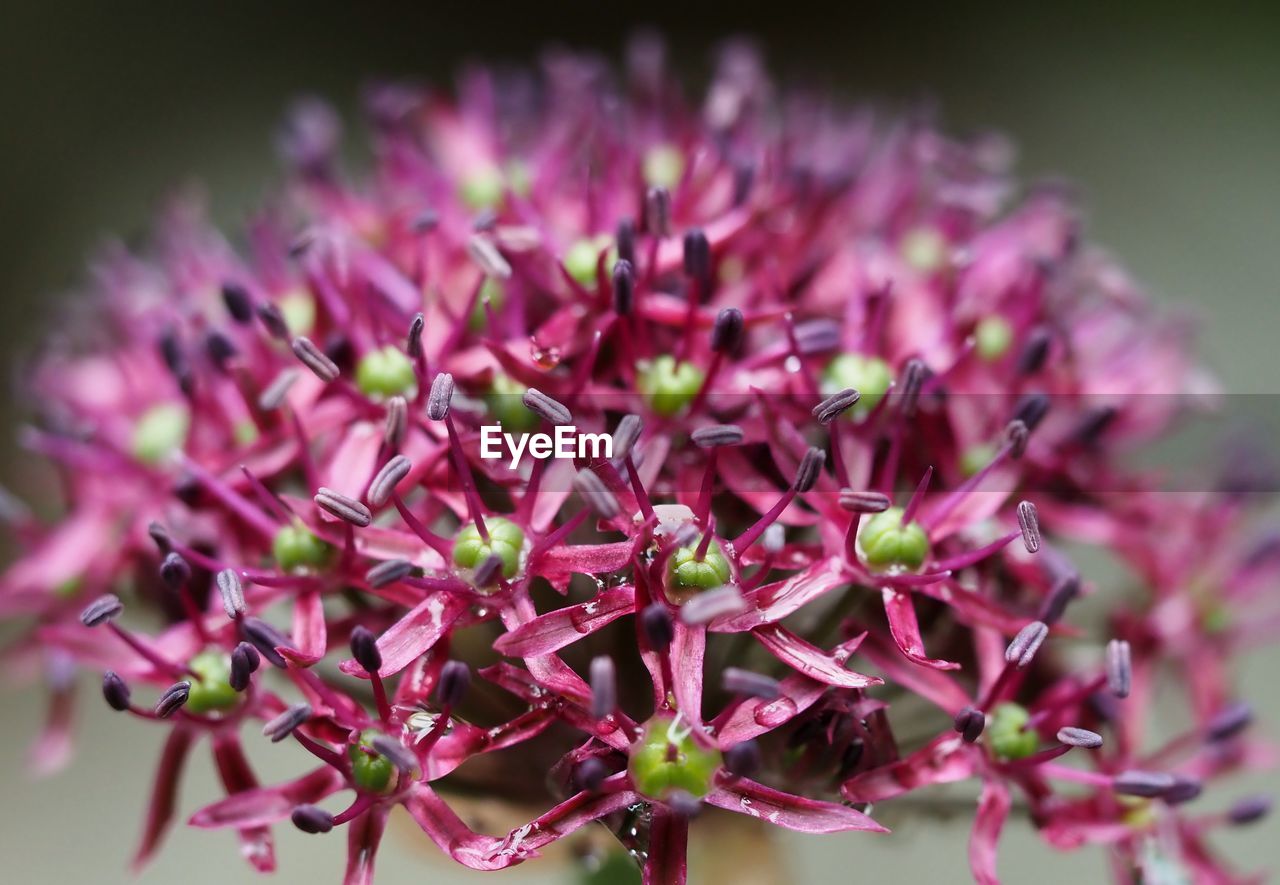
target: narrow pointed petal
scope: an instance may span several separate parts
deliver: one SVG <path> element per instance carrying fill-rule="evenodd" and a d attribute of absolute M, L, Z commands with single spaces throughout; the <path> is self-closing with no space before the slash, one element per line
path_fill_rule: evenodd
<path fill-rule="evenodd" d="M 971 871 L 977 885 L 999 885 L 1000 881 L 997 868 L 997 845 L 1000 834 L 1012 804 L 1008 788 L 1003 781 L 989 777 L 984 782 L 968 850 Z"/>
<path fill-rule="evenodd" d="M 258 788 L 258 784 L 238 738 L 234 733 L 225 733 L 213 737 L 213 751 L 215 764 L 224 787 L 230 795 Z M 241 829 L 238 833 L 242 856 L 259 872 L 273 872 L 276 867 L 273 838 L 268 826 L 256 826 Z"/>
<path fill-rule="evenodd" d="M 866 815 L 850 807 L 825 801 L 808 799 L 774 789 L 745 778 L 738 778 L 730 785 L 713 792 L 706 797 L 706 802 L 725 809 L 765 820 L 770 823 L 800 832 L 818 834 L 853 831 L 888 832 L 886 828 Z"/>
<path fill-rule="evenodd" d="M 743 595 L 748 607 L 745 611 L 714 619 L 708 627 L 714 632 L 741 632 L 779 621 L 796 611 L 809 602 L 849 583 L 850 579 L 846 573 L 842 562 L 835 556 L 814 564 L 784 581 L 762 586 Z"/>
<path fill-rule="evenodd" d="M 634 588 L 628 585 L 606 590 L 590 601 L 556 610 L 540 616 L 499 637 L 494 643 L 494 650 L 508 656 L 519 657 L 537 656 L 552 653 L 600 629 L 632 611 L 634 604 Z"/>
<path fill-rule="evenodd" d="M 380 803 L 355 819 L 348 826 L 348 853 L 343 885 L 370 885 L 373 881 L 376 853 L 385 829 L 391 806 Z"/>
<path fill-rule="evenodd" d="M 910 594 L 884 587 L 883 593 L 884 603 L 891 634 L 903 654 L 913 662 L 923 666 L 941 670 L 959 669 L 959 663 L 929 658 L 925 651 L 918 621 Z"/>
<path fill-rule="evenodd" d="M 851 688 L 865 688 L 869 686 L 883 684 L 883 680 L 877 677 L 868 676 L 846 669 L 843 662 L 777 624 L 756 628 L 752 634 L 767 650 L 781 661 L 806 676 L 829 685 Z"/>
<path fill-rule="evenodd" d="M 190 826 L 210 829 L 232 827 L 242 829 L 273 824 L 288 819 L 296 805 L 316 803 L 346 786 L 342 774 L 334 768 L 323 766 L 295 780 L 272 786 L 242 791 L 205 807 L 196 812 L 189 821 Z"/>
<path fill-rule="evenodd" d="M 131 863 L 131 869 L 136 873 L 144 868 L 157 850 L 171 822 L 176 809 L 180 783 L 190 749 L 195 740 L 196 733 L 181 726 L 172 729 L 162 750 L 159 764 L 156 771 L 141 840 Z"/>
<path fill-rule="evenodd" d="M 399 672 L 435 645 L 438 640 L 448 632 L 451 626 L 466 609 L 468 604 L 456 598 L 435 593 L 411 610 L 379 637 L 378 646 L 383 662 L 379 675 L 386 678 Z M 352 659 L 340 663 L 340 669 L 349 675 L 368 678 L 362 667 Z"/>

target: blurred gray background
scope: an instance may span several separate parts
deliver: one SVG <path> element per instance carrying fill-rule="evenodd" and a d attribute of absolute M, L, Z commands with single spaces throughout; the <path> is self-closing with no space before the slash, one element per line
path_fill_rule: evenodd
<path fill-rule="evenodd" d="M 634 24 L 655 24 L 669 36 L 674 60 L 695 78 L 706 72 L 709 47 L 720 37 L 741 32 L 759 37 L 777 71 L 857 97 L 898 104 L 933 97 L 953 130 L 998 127 L 1020 143 L 1024 175 L 1060 175 L 1080 185 L 1093 239 L 1110 245 L 1159 298 L 1197 309 L 1204 320 L 1203 354 L 1231 392 L 1275 393 L 1280 284 L 1280 15 L 1273 4 L 1086 4 L 1051 10 L 1020 4 L 847 3 L 820 7 L 799 2 L 700 10 L 693 4 L 328 4 L 320 2 L 176 4 L 48 1 L 4 4 L 0 19 L 0 348 L 11 357 L 27 348 L 51 314 L 51 296 L 80 280 L 86 252 L 107 234 L 139 235 L 155 202 L 175 185 L 197 180 L 207 187 L 217 219 L 234 225 L 268 193 L 276 174 L 269 136 L 287 99 L 302 91 L 324 94 L 350 110 L 362 81 L 377 75 L 446 79 L 461 61 L 478 57 L 529 62 L 547 40 L 617 54 Z M 82 750 L 69 772 L 50 782 L 31 781 L 24 756 L 40 712 L 38 697 L 8 690 L 0 729 L 0 877 L 10 882 L 122 882 L 161 734 L 89 702 L 81 726 Z M 967 882 L 964 823 L 900 821 L 891 839 L 793 837 L 781 846 L 791 881 Z M 249 882 L 230 835 L 178 831 L 143 883 Z M 1024 820 L 1010 823 L 1002 865 L 1009 883 L 1101 882 L 1103 867 L 1098 853 L 1061 857 L 1040 846 Z M 338 881 L 345 839 L 304 837 L 279 827 L 280 881 Z M 471 881 L 392 828 L 381 855 L 381 881 Z M 1243 672 L 1245 695 L 1259 703 L 1272 734 L 1280 717 L 1275 650 L 1255 657 Z M 1246 868 L 1280 863 L 1276 841 L 1257 829 L 1221 839 Z M 182 808 L 187 812 L 217 792 L 207 761 L 196 755 Z M 551 867 L 526 866 L 504 875 L 507 881 L 564 882 L 565 876 Z M 22 488 L 11 434 L 0 440 L 5 481 Z M 1222 796 L 1206 796 L 1205 808 L 1222 807 Z"/>

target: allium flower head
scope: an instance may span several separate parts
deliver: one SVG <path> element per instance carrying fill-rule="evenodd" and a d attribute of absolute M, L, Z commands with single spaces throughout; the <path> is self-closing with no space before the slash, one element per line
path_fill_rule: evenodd
<path fill-rule="evenodd" d="M 367 93 L 373 171 L 352 178 L 339 165 L 340 119 L 316 99 L 294 105 L 278 137 L 290 184 L 232 246 L 186 201 L 165 212 L 145 254 L 110 248 L 94 266 L 91 323 L 64 327 L 32 370 L 28 447 L 56 468 L 61 511 L 47 524 L 11 508 L 24 551 L 0 581 L 0 607 L 34 624 L 10 656 L 49 661 L 53 709 L 36 754 L 51 769 L 68 751 L 71 664 L 100 673 L 108 705 L 167 733 L 135 866 L 152 857 L 177 811 L 178 778 L 197 743 L 207 745 L 226 791 L 189 817 L 194 827 L 234 829 L 252 866 L 270 871 L 277 825 L 349 842 L 346 882 L 369 882 L 389 812 L 400 805 L 446 856 L 478 871 L 519 865 L 589 824 L 605 824 L 652 883 L 684 882 L 691 818 L 723 810 L 803 832 L 888 832 L 875 818 L 897 797 L 939 784 L 971 780 L 980 788 L 968 861 L 977 882 L 996 882 L 996 839 L 1016 802 L 1052 846 L 1106 845 L 1119 879 L 1238 881 L 1207 846 L 1210 830 L 1259 820 L 1269 807 L 1257 798 L 1222 814 L 1196 810 L 1217 777 L 1267 758 L 1227 678 L 1226 658 L 1275 622 L 1264 592 L 1280 564 L 1273 548 L 1246 549 L 1238 495 L 1169 496 L 1121 455 L 1169 430 L 1180 393 L 1200 384 L 1180 326 L 1161 320 L 1119 268 L 1087 243 L 1064 189 L 1015 185 L 1007 143 L 993 136 L 954 141 L 920 117 L 887 120 L 806 94 L 777 93 L 748 46 L 728 46 L 702 103 L 684 101 L 651 42 L 639 42 L 623 77 L 591 58 L 551 54 L 537 73 L 467 72 L 454 96 L 383 84 Z M 1073 599 L 1099 589 L 1067 557 L 1067 542 L 1100 545 L 1130 565 L 1143 584 L 1101 624 L 1074 619 Z M 462 788 L 539 810 L 506 834 L 473 831 L 450 800 Z M 1182 735 L 1147 734 L 1158 673 L 1173 668 L 1194 724 Z M 263 786 L 243 753 L 244 740 L 294 745 L 298 770 L 284 782 Z M 570 430 L 578 448 L 547 458 L 538 446 Z M 148 610 L 165 619 L 157 633 L 142 630 Z"/>

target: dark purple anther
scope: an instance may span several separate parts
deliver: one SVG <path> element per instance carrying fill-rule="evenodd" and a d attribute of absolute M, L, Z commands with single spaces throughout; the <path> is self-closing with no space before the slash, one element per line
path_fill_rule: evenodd
<path fill-rule="evenodd" d="M 220 330 L 214 329 L 205 334 L 205 351 L 211 363 L 220 371 L 225 372 L 231 361 L 238 354 L 238 349 L 230 337 Z"/>
<path fill-rule="evenodd" d="M 1174 805 L 1183 804 L 1194 800 L 1202 794 L 1204 785 L 1200 778 L 1179 774 L 1174 774 L 1174 784 L 1161 797 L 1167 804 Z"/>
<path fill-rule="evenodd" d="M 80 616 L 81 623 L 87 627 L 96 627 L 116 619 L 123 611 L 123 604 L 116 595 L 108 593 L 101 596 L 84 608 Z"/>
<path fill-rule="evenodd" d="M 113 671 L 105 671 L 103 678 L 102 689 L 104 698 L 110 708 L 121 713 L 130 709 L 131 691 L 126 682 L 117 674 Z"/>
<path fill-rule="evenodd" d="M 636 258 L 636 232 L 634 219 L 624 218 L 618 222 L 615 239 L 617 253 L 620 260 L 629 262 L 634 268 Z"/>
<path fill-rule="evenodd" d="M 710 245 L 704 232 L 697 227 L 686 232 L 683 239 L 683 267 L 685 275 L 702 283 L 709 281 L 711 274 L 711 262 Z"/>
<path fill-rule="evenodd" d="M 632 414 L 627 414 L 621 418 L 613 434 L 613 458 L 620 460 L 626 458 L 631 452 L 643 429 L 643 423 L 639 416 Z"/>
<path fill-rule="evenodd" d="M 1251 706 L 1244 702 L 1235 702 L 1221 710 L 1211 718 L 1205 728 L 1206 739 L 1213 742 L 1219 742 L 1228 740 L 1238 735 L 1248 727 L 1253 721 L 1253 711 Z"/>
<path fill-rule="evenodd" d="M 382 668 L 382 656 L 377 644 L 377 640 L 372 631 L 362 625 L 358 625 L 351 631 L 349 643 L 352 656 L 359 665 L 370 675 L 377 673 Z"/>
<path fill-rule="evenodd" d="M 1234 825 L 1241 826 L 1255 823 L 1267 817 L 1273 808 L 1274 802 L 1270 796 L 1264 795 L 1255 795 L 1238 800 L 1228 811 L 1226 817 L 1228 822 Z"/>
<path fill-rule="evenodd" d="M 953 720 L 953 729 L 960 734 L 966 743 L 975 743 L 984 731 L 986 722 L 986 717 L 984 713 L 972 706 L 964 706 L 955 716 Z"/>
<path fill-rule="evenodd" d="M 253 321 L 253 309 L 252 300 L 247 290 L 242 286 L 233 282 L 227 282 L 222 285 L 221 292 L 223 302 L 228 314 L 236 324 L 247 325 Z"/>
<path fill-rule="evenodd" d="M 674 814 L 687 819 L 694 818 L 700 813 L 702 806 L 701 800 L 686 790 L 678 789 L 671 792 L 666 799 L 667 806 Z"/>
<path fill-rule="evenodd" d="M 1171 774 L 1138 770 L 1128 770 L 1114 777 L 1112 783 L 1113 792 L 1125 795 L 1130 795 L 1145 798 L 1158 798 L 1177 785 L 1175 779 Z"/>
<path fill-rule="evenodd" d="M 612 272 L 613 294 L 613 303 L 615 312 L 621 316 L 630 315 L 633 306 L 635 279 L 634 268 L 631 262 L 625 259 L 619 259 L 615 264 Z"/>
<path fill-rule="evenodd" d="M 179 590 L 191 580 L 192 570 L 186 559 L 176 552 L 170 552 L 162 560 L 159 571 L 161 577 L 166 586 L 171 590 Z"/>
<path fill-rule="evenodd" d="M 1016 367 L 1017 375 L 1024 376 L 1034 374 L 1042 368 L 1048 355 L 1052 339 L 1051 333 L 1046 327 L 1038 326 L 1029 333 L 1027 340 L 1019 355 Z"/>
<path fill-rule="evenodd" d="M 162 555 L 169 553 L 172 548 L 172 539 L 164 526 L 157 522 L 152 521 L 148 526 L 148 534 Z"/>
<path fill-rule="evenodd" d="M 660 602 L 653 602 L 641 612 L 640 618 L 642 630 L 651 649 L 660 652 L 666 651 L 672 643 L 674 636 L 674 626 L 666 607 Z"/>
<path fill-rule="evenodd" d="M 191 683 L 187 681 L 182 681 L 174 684 L 164 691 L 157 703 L 154 712 L 160 719 L 168 718 L 186 704 L 191 690 Z"/>
<path fill-rule="evenodd" d="M 362 528 L 370 526 L 373 516 L 367 506 L 360 502 L 343 494 L 328 488 L 321 487 L 315 495 L 313 499 L 317 506 L 339 519 L 354 526 Z"/>
<path fill-rule="evenodd" d="M 369 503 L 375 507 L 382 507 L 391 499 L 398 485 L 408 474 L 412 469 L 413 465 L 410 459 L 402 455 L 396 455 L 387 462 L 378 472 L 369 486 L 368 497 Z"/>
<path fill-rule="evenodd" d="M 822 450 L 811 446 L 801 460 L 797 470 L 793 484 L 793 488 L 799 493 L 804 493 L 810 491 L 816 483 L 821 473 L 827 454 Z"/>
<path fill-rule="evenodd" d="M 1048 397 L 1042 393 L 1031 393 L 1021 398 L 1016 407 L 1012 420 L 1021 421 L 1028 431 L 1034 430 L 1044 417 L 1048 410 L 1050 405 Z"/>
<path fill-rule="evenodd" d="M 671 199 L 669 191 L 664 187 L 658 186 L 649 188 L 646 194 L 645 205 L 645 224 L 647 232 L 652 236 L 659 237 L 667 237 L 670 232 L 670 213 Z"/>
<path fill-rule="evenodd" d="M 387 759 L 402 773 L 411 774 L 418 766 L 418 760 L 414 753 L 398 740 L 385 735 L 378 735 L 371 740 L 370 744 L 374 750 Z"/>
<path fill-rule="evenodd" d="M 240 622 L 240 628 L 243 636 L 261 655 L 267 662 L 278 668 L 284 669 L 288 666 L 283 656 L 275 649 L 279 647 L 289 647 L 290 640 L 272 626 L 256 617 L 245 617 Z"/>
<path fill-rule="evenodd" d="M 425 315 L 421 312 L 417 312 L 411 320 L 406 342 L 406 352 L 412 358 L 416 359 L 421 357 L 423 353 L 422 342 L 422 337 L 425 326 Z"/>
<path fill-rule="evenodd" d="M 736 667 L 728 667 L 723 671 L 722 684 L 726 691 L 736 694 L 740 694 L 768 701 L 778 698 L 781 694 L 781 685 L 777 680 L 762 674 Z"/>
<path fill-rule="evenodd" d="M 282 341 L 288 339 L 289 335 L 288 325 L 279 307 L 272 303 L 263 303 L 257 307 L 257 313 L 260 321 L 270 336 Z"/>
<path fill-rule="evenodd" d="M 1061 743 L 1069 746 L 1086 749 L 1095 749 L 1103 746 L 1103 739 L 1101 735 L 1086 729 L 1074 727 L 1062 727 L 1056 734 L 1057 740 Z"/>
<path fill-rule="evenodd" d="M 703 427 L 693 431 L 690 435 L 691 440 L 698 446 L 702 448 L 712 448 L 738 445 L 742 443 L 744 438 L 744 432 L 740 426 L 734 425 L 717 424 Z"/>
<path fill-rule="evenodd" d="M 920 359 L 911 359 L 904 365 L 900 382 L 901 388 L 900 410 L 903 416 L 908 418 L 914 415 L 918 406 L 920 390 L 928 373 L 928 369 Z"/>
<path fill-rule="evenodd" d="M 318 378 L 323 382 L 328 383 L 333 381 L 339 376 L 340 372 L 338 365 L 332 360 L 313 342 L 308 337 L 298 336 L 291 342 L 291 348 L 295 356 Z"/>
<path fill-rule="evenodd" d="M 475 586 L 481 588 L 492 586 L 500 576 L 504 567 L 504 563 L 500 555 L 493 553 L 480 562 L 474 569 L 472 575 L 472 581 Z"/>
<path fill-rule="evenodd" d="M 612 520 L 621 514 L 621 507 L 615 495 L 594 471 L 587 469 L 578 471 L 573 481 L 574 488 L 593 512 L 603 520 Z"/>
<path fill-rule="evenodd" d="M 799 355 L 804 356 L 825 352 L 838 348 L 841 343 L 841 326 L 833 320 L 822 318 L 797 323 L 794 330 L 796 345 Z"/>
<path fill-rule="evenodd" d="M 1023 542 L 1026 550 L 1033 554 L 1039 551 L 1041 544 L 1041 538 L 1037 511 L 1033 502 L 1023 500 L 1017 506 L 1016 511 Z"/>
<path fill-rule="evenodd" d="M 1024 455 L 1029 437 L 1029 430 L 1026 424 L 1020 419 L 1014 419 L 1005 427 L 1005 442 L 1009 449 L 1009 456 L 1015 460 L 1019 459 Z"/>
<path fill-rule="evenodd" d="M 240 642 L 230 654 L 230 669 L 228 681 L 233 690 L 240 692 L 245 691 L 249 686 L 253 672 L 259 667 L 261 659 L 259 654 L 253 646 L 245 642 Z"/>
<path fill-rule="evenodd" d="M 443 708 L 451 708 L 460 703 L 467 691 L 471 678 L 471 671 L 466 663 L 456 660 L 450 660 L 442 667 L 436 692 L 437 703 Z"/>
<path fill-rule="evenodd" d="M 593 658 L 590 664 L 589 677 L 591 692 L 591 714 L 596 719 L 605 719 L 617 709 L 617 695 L 616 670 L 613 658 L 603 655 Z"/>
<path fill-rule="evenodd" d="M 291 706 L 269 721 L 262 727 L 262 734 L 270 739 L 271 743 L 279 743 L 291 735 L 311 718 L 313 711 L 309 704 L 300 703 Z"/>
<path fill-rule="evenodd" d="M 573 780 L 580 790 L 588 792 L 596 792 L 608 775 L 608 768 L 602 760 L 595 756 L 591 756 L 584 759 L 573 768 Z"/>
<path fill-rule="evenodd" d="M 859 491 L 851 489 L 842 489 L 839 494 L 838 502 L 841 508 L 854 513 L 882 513 L 892 505 L 888 496 L 882 493 L 871 491 Z"/>
<path fill-rule="evenodd" d="M 726 750 L 723 757 L 725 768 L 734 775 L 749 778 L 754 777 L 760 770 L 762 766 L 762 756 L 758 743 L 754 740 L 747 740 L 734 745 Z"/>
<path fill-rule="evenodd" d="M 428 398 L 426 412 L 429 419 L 435 421 L 442 421 L 448 415 L 454 390 L 454 381 L 451 374 L 442 372 L 436 375 L 432 383 Z"/>
<path fill-rule="evenodd" d="M 1081 587 L 1080 579 L 1077 574 L 1071 573 L 1059 578 L 1053 586 L 1042 607 L 1040 620 L 1050 625 L 1055 624 L 1061 618 L 1067 607 L 1079 594 Z"/>
<path fill-rule="evenodd" d="M 573 419 L 570 410 L 558 401 L 536 389 L 531 387 L 522 395 L 522 402 L 529 411 L 551 424 L 559 426 L 571 424 Z"/>
<path fill-rule="evenodd" d="M 837 418 L 843 412 L 857 403 L 860 398 L 860 393 L 852 388 L 847 388 L 826 398 L 812 409 L 812 413 L 820 424 L 827 425 Z"/>
<path fill-rule="evenodd" d="M 406 560 L 390 560 L 375 565 L 366 572 L 365 579 L 372 589 L 379 589 L 406 578 L 415 572 L 417 566 Z"/>
<path fill-rule="evenodd" d="M 1108 688 L 1116 698 L 1126 698 L 1130 694 L 1132 683 L 1132 668 L 1130 644 L 1126 640 L 1113 639 L 1107 644 L 1105 667 Z"/>
<path fill-rule="evenodd" d="M 741 311 L 736 308 L 724 308 L 718 313 L 712 329 L 711 338 L 711 350 L 716 353 L 729 353 L 737 349 L 743 338 L 745 327 L 745 319 Z"/>
<path fill-rule="evenodd" d="M 1044 622 L 1034 621 L 1023 627 L 1014 638 L 1006 649 L 1005 658 L 1007 662 L 1016 664 L 1019 669 L 1024 669 L 1029 666 L 1049 632 L 1048 627 Z"/>
<path fill-rule="evenodd" d="M 314 805 L 298 805 L 291 814 L 291 819 L 295 827 L 304 833 L 313 834 L 322 834 L 330 832 L 333 828 L 334 822 L 333 816 L 326 811 Z"/>

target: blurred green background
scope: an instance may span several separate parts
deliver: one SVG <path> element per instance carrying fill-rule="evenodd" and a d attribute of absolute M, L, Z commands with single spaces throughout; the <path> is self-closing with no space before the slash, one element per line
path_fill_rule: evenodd
<path fill-rule="evenodd" d="M 286 2 L 178 4 L 47 1 L 4 5 L 0 25 L 0 350 L 21 354 L 52 315 L 53 295 L 80 281 L 86 253 L 107 234 L 140 235 L 156 202 L 178 183 L 205 184 L 217 219 L 233 225 L 269 191 L 277 173 L 269 138 L 283 105 L 300 91 L 327 95 L 349 110 L 367 77 L 407 75 L 441 81 L 469 58 L 528 62 L 548 40 L 616 55 L 635 24 L 654 24 L 667 34 L 673 60 L 695 80 L 707 71 L 709 49 L 721 36 L 755 35 L 782 76 L 822 84 L 846 96 L 897 104 L 935 98 L 950 129 L 999 128 L 1020 143 L 1023 174 L 1063 176 L 1079 185 L 1093 239 L 1111 246 L 1159 298 L 1196 308 L 1204 319 L 1203 353 L 1231 392 L 1276 393 L 1280 282 L 1280 6 L 1195 3 L 1086 4 L 1049 10 L 1034 4 L 723 4 L 704 10 L 691 3 L 430 4 Z M 87 703 L 81 753 L 69 772 L 49 783 L 25 777 L 25 746 L 40 715 L 37 696 L 8 691 L 0 724 L 0 860 L 8 882 L 123 882 L 161 731 L 111 716 L 101 704 Z M 782 845 L 792 881 L 967 882 L 963 822 L 901 822 L 891 839 L 795 837 Z M 143 883 L 249 882 L 229 835 L 178 832 Z M 1009 883 L 1101 882 L 1100 855 L 1055 856 L 1037 843 L 1025 821 L 1010 823 L 1002 865 Z M 308 839 L 281 827 L 281 881 L 337 881 L 345 839 Z M 380 881 L 454 881 L 453 871 L 407 841 L 391 837 L 382 852 Z M 1246 695 L 1260 704 L 1271 731 L 1280 716 L 1274 673 L 1280 656 L 1274 651 L 1255 657 L 1243 673 Z M 1222 839 L 1246 868 L 1280 863 L 1277 842 L 1256 829 Z M 210 770 L 197 757 L 183 810 L 217 793 Z M 531 865 L 504 875 L 507 881 L 564 882 L 554 870 Z M 5 479 L 21 487 L 11 433 L 0 441 Z"/>

